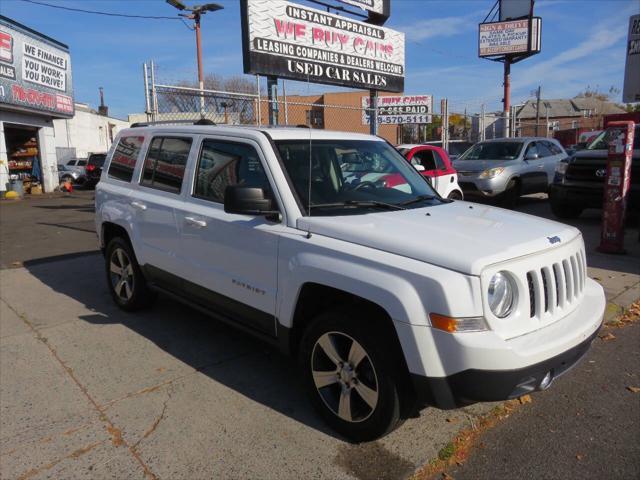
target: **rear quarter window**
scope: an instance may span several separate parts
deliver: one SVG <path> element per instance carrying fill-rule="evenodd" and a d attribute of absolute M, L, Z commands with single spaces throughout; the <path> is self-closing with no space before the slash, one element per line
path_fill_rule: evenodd
<path fill-rule="evenodd" d="M 144 140 L 144 136 L 132 136 L 130 137 L 122 137 L 119 141 L 113 155 L 108 172 L 109 177 L 127 182 L 131 181 L 137 160 Z"/>

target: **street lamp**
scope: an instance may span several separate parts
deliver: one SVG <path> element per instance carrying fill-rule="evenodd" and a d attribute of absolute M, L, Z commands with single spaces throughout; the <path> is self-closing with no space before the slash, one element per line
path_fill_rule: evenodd
<path fill-rule="evenodd" d="M 178 15 L 194 21 L 196 36 L 197 59 L 198 71 L 198 77 L 200 93 L 200 99 L 201 115 L 204 116 L 204 81 L 202 59 L 201 36 L 200 21 L 202 16 L 208 12 L 212 12 L 223 9 L 224 7 L 215 3 L 210 3 L 202 5 L 195 5 L 192 7 L 188 7 L 179 0 L 166 0 L 166 3 L 181 11 L 191 12 L 188 14 L 182 13 Z"/>

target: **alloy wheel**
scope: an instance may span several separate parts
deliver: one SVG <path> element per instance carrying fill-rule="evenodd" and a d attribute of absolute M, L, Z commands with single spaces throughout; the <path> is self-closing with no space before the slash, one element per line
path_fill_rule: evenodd
<path fill-rule="evenodd" d="M 361 344 L 350 336 L 336 331 L 324 333 L 316 342 L 311 355 L 311 371 L 316 390 L 327 407 L 336 415 L 344 421 L 355 423 L 364 421 L 375 411 L 379 398 L 379 386 L 374 366 L 368 354 Z"/>
<path fill-rule="evenodd" d="M 111 254 L 110 263 L 110 276 L 113 289 L 118 298 L 125 302 L 132 299 L 134 288 L 134 277 L 133 266 L 128 254 L 123 248 L 115 248 Z"/>

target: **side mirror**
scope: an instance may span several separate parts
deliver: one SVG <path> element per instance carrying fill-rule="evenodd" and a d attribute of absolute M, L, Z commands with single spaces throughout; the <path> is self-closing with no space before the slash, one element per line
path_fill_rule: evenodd
<path fill-rule="evenodd" d="M 238 185 L 231 185 L 226 187 L 224 198 L 224 209 L 226 213 L 240 214 L 242 215 L 265 216 L 276 215 L 280 212 L 273 210 L 272 199 L 266 198 L 263 188 L 249 187 Z"/>
<path fill-rule="evenodd" d="M 527 153 L 525 160 L 535 160 L 539 158 L 539 154 L 537 153 Z"/>
<path fill-rule="evenodd" d="M 414 164 L 413 166 L 417 171 L 422 172 L 426 170 L 424 166 L 420 164 Z"/>

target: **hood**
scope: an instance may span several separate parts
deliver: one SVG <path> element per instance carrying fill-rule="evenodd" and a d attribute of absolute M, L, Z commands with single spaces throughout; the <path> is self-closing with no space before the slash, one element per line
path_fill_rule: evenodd
<path fill-rule="evenodd" d="M 580 234 L 577 229 L 551 220 L 499 208 L 460 201 L 435 206 L 399 211 L 389 211 L 358 215 L 311 217 L 304 217 L 298 220 L 298 229 L 384 251 L 472 275 L 479 275 L 483 268 L 489 265 L 564 245 Z M 548 237 L 558 236 L 561 241 L 552 245 Z"/>
<path fill-rule="evenodd" d="M 573 158 L 586 159 L 606 159 L 608 156 L 608 150 L 604 149 L 602 150 L 580 150 L 575 152 L 572 156 Z"/>
<path fill-rule="evenodd" d="M 490 168 L 501 167 L 507 167 L 518 161 L 516 160 L 458 160 L 453 161 L 453 165 L 455 169 L 459 172 L 478 172 L 478 173 Z"/>

